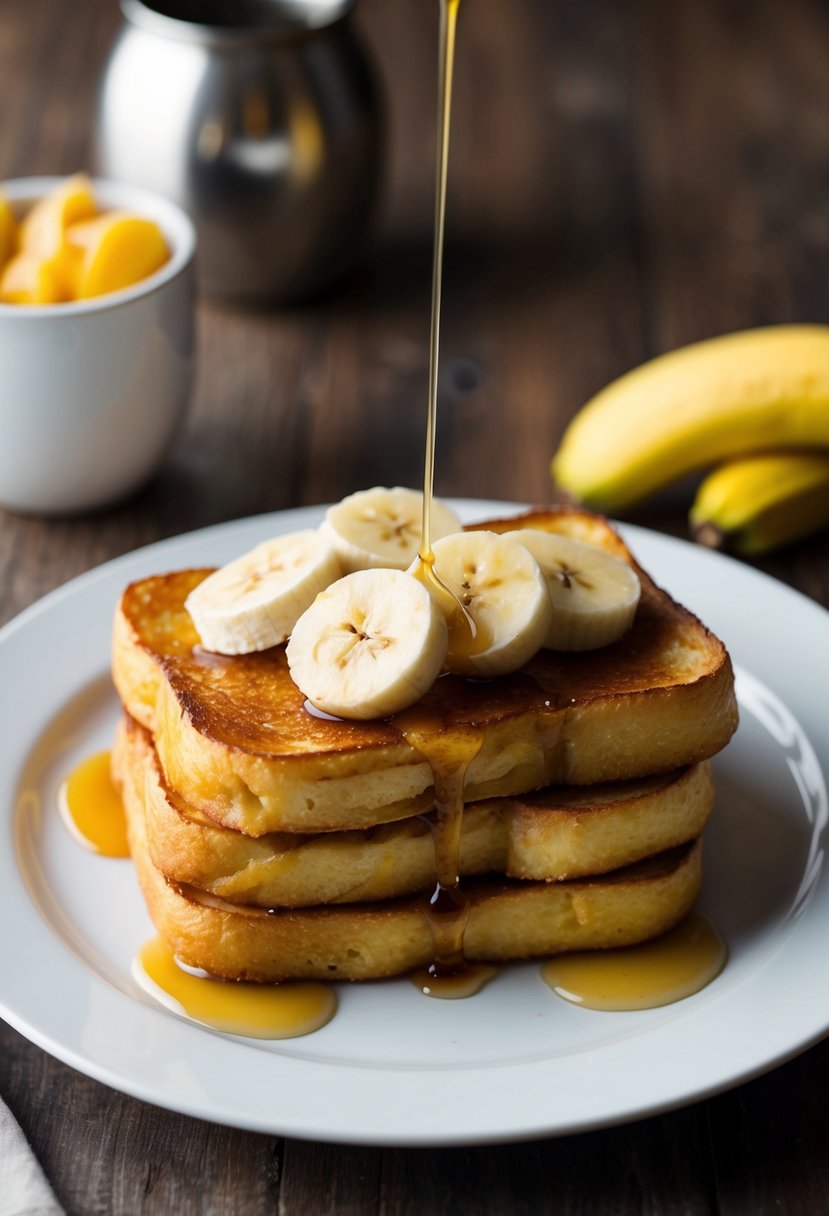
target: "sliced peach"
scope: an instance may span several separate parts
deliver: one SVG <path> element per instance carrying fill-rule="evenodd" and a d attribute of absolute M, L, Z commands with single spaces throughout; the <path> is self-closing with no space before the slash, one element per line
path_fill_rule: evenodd
<path fill-rule="evenodd" d="M 26 305 L 49 304 L 56 303 L 65 298 L 62 294 L 60 284 L 50 260 L 36 257 L 26 253 L 20 253 L 11 258 L 6 264 L 0 276 L 0 302 Z"/>
<path fill-rule="evenodd" d="M 14 214 L 9 203 L 4 194 L 0 190 L 0 269 L 10 259 L 16 250 L 18 231 Z"/>
<path fill-rule="evenodd" d="M 66 230 L 69 226 L 97 215 L 97 208 L 88 176 L 81 173 L 69 178 L 33 206 L 22 221 L 20 227 L 20 251 L 42 258 L 52 258 L 58 254 L 64 242 Z"/>
<path fill-rule="evenodd" d="M 151 275 L 169 259 L 169 251 L 164 236 L 156 223 L 124 212 L 110 212 L 73 225 L 66 230 L 66 244 L 70 259 L 74 250 L 81 255 L 72 272 L 75 277 L 74 298 L 86 299 L 123 289 Z"/>

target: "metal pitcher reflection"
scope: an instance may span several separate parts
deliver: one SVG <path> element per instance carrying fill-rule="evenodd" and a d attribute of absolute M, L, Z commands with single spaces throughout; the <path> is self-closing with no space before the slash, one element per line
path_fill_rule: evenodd
<path fill-rule="evenodd" d="M 110 52 L 100 86 L 96 136 L 97 166 L 102 176 L 143 185 L 172 197 L 192 214 L 199 233 L 200 284 L 208 294 L 251 302 L 295 299 L 319 293 L 343 277 L 361 251 L 376 199 L 381 156 L 381 112 L 373 73 L 349 19 L 355 0 L 120 0 L 125 21 Z"/>

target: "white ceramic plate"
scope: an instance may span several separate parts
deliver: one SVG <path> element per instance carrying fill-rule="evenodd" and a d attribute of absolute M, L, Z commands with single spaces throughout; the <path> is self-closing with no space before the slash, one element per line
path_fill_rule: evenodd
<path fill-rule="evenodd" d="M 634 528 L 625 531 L 643 565 L 726 640 L 738 667 L 742 725 L 716 766 L 719 803 L 708 835 L 703 905 L 727 939 L 731 958 L 723 974 L 702 993 L 667 1008 L 637 1013 L 603 1013 L 579 1009 L 560 1000 L 541 982 L 538 963 L 505 968 L 477 998 L 460 1002 L 428 1001 L 407 980 L 339 988 L 340 1012 L 326 1028 L 304 1039 L 271 1043 L 228 1037 L 203 1029 L 155 1005 L 131 979 L 130 960 L 151 931 L 129 862 L 102 860 L 76 846 L 59 820 L 55 805 L 58 782 L 84 754 L 108 746 L 119 710 L 107 676 L 112 609 L 124 584 L 135 577 L 189 565 L 221 563 L 271 534 L 314 525 L 322 513 L 316 507 L 229 524 L 151 546 L 91 572 L 41 601 L 0 632 L 0 829 L 5 837 L 0 863 L 0 1014 L 41 1047 L 92 1077 L 151 1103 L 217 1122 L 283 1135 L 356 1143 L 425 1145 L 496 1141 L 593 1128 L 664 1110 L 720 1090 L 780 1063 L 820 1038 L 829 1026 L 829 886 L 821 868 L 829 813 L 824 775 L 829 768 L 825 697 L 829 682 L 829 613 L 754 570 L 687 544 Z M 510 513 L 505 503 L 458 503 L 466 519 Z"/>

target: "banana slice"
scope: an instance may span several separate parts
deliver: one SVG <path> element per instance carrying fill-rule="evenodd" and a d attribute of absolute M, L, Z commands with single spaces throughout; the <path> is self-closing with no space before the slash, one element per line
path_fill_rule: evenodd
<path fill-rule="evenodd" d="M 406 570 L 417 556 L 420 543 L 423 499 L 420 492 L 401 487 L 375 487 L 349 496 L 328 509 L 321 530 L 337 553 L 345 572 L 374 568 L 391 568 Z M 461 529 L 461 523 L 454 511 L 439 500 L 433 499 L 430 522 L 433 541 Z"/>
<path fill-rule="evenodd" d="M 598 548 L 561 535 L 539 530 L 525 529 L 508 532 L 505 536 L 526 547 L 540 567 L 546 579 L 553 608 L 552 620 L 544 644 L 546 648 L 571 651 L 595 649 L 609 644 L 621 637 L 631 627 L 639 600 L 641 588 L 637 574 L 627 562 Z"/>
<path fill-rule="evenodd" d="M 446 536 L 434 543 L 435 570 L 440 580 L 461 602 L 474 623 L 475 637 L 457 612 L 450 615 L 449 642 L 446 663 L 448 670 L 467 676 L 488 678 L 516 670 L 540 649 L 550 628 L 552 609 L 545 579 L 537 563 L 524 546 L 487 530 Z"/>
<path fill-rule="evenodd" d="M 285 641 L 299 618 L 319 593 L 342 575 L 336 554 L 318 531 L 308 530 L 280 536 L 264 543 L 210 575 L 189 595 L 185 603 L 206 649 L 228 655 L 238 655 L 266 649 Z"/>
<path fill-rule="evenodd" d="M 443 667 L 447 646 L 446 620 L 424 586 L 403 571 L 374 569 L 350 573 L 323 591 L 297 622 L 286 651 L 292 678 L 315 708 L 345 718 L 365 719 L 386 717 L 412 705 L 430 688 Z"/>

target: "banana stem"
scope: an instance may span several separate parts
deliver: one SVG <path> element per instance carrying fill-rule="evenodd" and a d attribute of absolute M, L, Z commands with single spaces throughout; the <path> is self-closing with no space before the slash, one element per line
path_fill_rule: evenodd
<path fill-rule="evenodd" d="M 725 548 L 744 556 L 766 552 L 812 534 L 829 524 L 829 455 L 799 452 L 784 452 L 755 456 L 733 461 L 713 471 L 701 484 L 690 513 L 691 532 L 697 541 L 713 548 Z"/>

